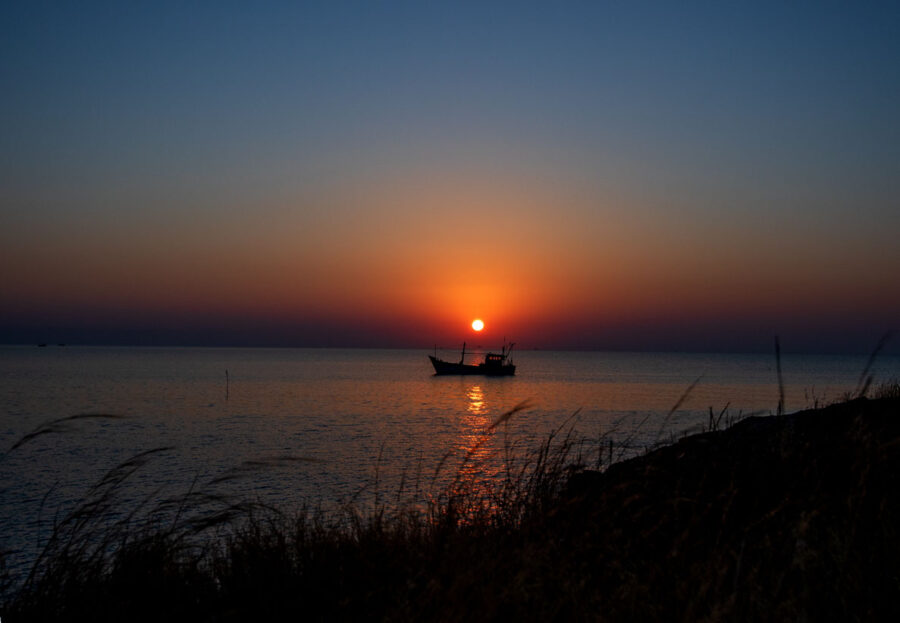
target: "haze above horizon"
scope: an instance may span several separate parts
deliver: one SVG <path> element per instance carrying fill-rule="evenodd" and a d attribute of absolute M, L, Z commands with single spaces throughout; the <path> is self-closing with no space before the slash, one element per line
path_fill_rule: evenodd
<path fill-rule="evenodd" d="M 746 6 L 579 2 L 543 6 L 506 3 L 218 3 L 210 5 L 35 2 L 3 5 L 0 19 L 0 343 L 49 343 L 425 347 L 509 339 L 546 349 L 764 351 L 778 334 L 786 351 L 868 353 L 883 333 L 900 325 L 900 11 L 890 5 L 752 3 Z M 486 328 L 474 338 L 475 318 L 484 319 Z"/>

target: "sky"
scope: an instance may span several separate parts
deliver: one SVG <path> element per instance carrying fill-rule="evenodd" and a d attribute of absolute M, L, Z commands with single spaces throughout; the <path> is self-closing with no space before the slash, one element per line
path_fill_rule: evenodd
<path fill-rule="evenodd" d="M 0 14 L 0 343 L 413 347 L 513 340 L 526 348 L 721 351 L 767 351 L 779 335 L 784 351 L 868 353 L 885 331 L 900 328 L 900 16 L 897 3 L 714 2 L 159 2 L 3 3 Z M 468 327 L 476 316 L 487 326 L 478 336 Z"/>

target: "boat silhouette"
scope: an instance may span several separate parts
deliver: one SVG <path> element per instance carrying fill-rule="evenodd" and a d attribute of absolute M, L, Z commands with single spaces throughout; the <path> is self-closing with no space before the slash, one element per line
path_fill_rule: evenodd
<path fill-rule="evenodd" d="M 465 364 L 466 346 L 464 342 L 460 359 L 458 363 L 450 362 L 442 360 L 433 355 L 428 356 L 435 370 L 435 375 L 472 375 L 505 376 L 514 375 L 516 367 L 510 357 L 514 342 L 508 346 L 504 345 L 500 354 L 490 352 L 486 353 L 483 361 L 476 364 Z"/>

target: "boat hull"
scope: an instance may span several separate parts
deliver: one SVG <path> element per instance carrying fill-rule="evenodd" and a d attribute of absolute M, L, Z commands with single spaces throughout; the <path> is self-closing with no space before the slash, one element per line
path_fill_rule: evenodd
<path fill-rule="evenodd" d="M 514 375 L 516 366 L 514 364 L 494 365 L 489 365 L 481 364 L 475 365 L 447 362 L 430 355 L 428 356 L 435 370 L 435 375 L 474 375 L 497 376 L 509 376 Z"/>

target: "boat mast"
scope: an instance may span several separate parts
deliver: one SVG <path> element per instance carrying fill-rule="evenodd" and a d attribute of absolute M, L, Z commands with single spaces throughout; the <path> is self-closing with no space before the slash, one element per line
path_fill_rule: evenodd
<path fill-rule="evenodd" d="M 461 356 L 460 361 L 459 363 L 462 364 L 464 363 L 464 360 L 466 343 L 464 342 L 463 344 Z"/>

